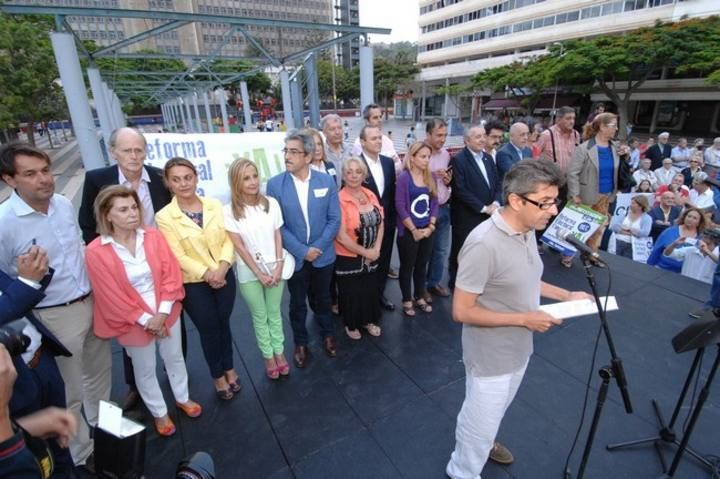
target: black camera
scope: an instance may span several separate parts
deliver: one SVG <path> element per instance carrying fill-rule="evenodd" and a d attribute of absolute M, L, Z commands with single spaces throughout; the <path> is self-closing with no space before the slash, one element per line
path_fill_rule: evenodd
<path fill-rule="evenodd" d="M 215 470 L 214 463 L 210 455 L 204 452 L 196 452 L 196 453 L 179 463 L 176 473 L 176 479 L 215 479 Z"/>
<path fill-rule="evenodd" d="M 29 337 L 22 333 L 22 331 L 25 325 L 25 320 L 17 320 L 0 327 L 0 344 L 4 345 L 12 357 L 17 357 L 26 351 L 31 342 Z"/>

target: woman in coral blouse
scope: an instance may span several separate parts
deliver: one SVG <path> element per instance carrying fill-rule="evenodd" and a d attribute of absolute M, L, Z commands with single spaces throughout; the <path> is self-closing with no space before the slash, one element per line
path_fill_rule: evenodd
<path fill-rule="evenodd" d="M 132 361 L 139 393 L 154 418 L 156 430 L 162 436 L 169 436 L 175 433 L 175 427 L 169 416 L 156 375 L 156 345 L 163 360 L 177 407 L 190 417 L 198 417 L 202 411 L 201 405 L 189 399 L 187 370 L 182 353 L 179 317 L 184 292 L 179 265 L 162 234 L 153 228 L 143 227 L 141 204 L 136 192 L 120 185 L 104 188 L 96 199 L 94 208 L 100 236 L 88 245 L 85 259 L 94 295 L 94 332 L 100 338 L 116 338 L 127 351 Z"/>
<path fill-rule="evenodd" d="M 362 185 L 369 172 L 364 162 L 356 157 L 350 157 L 343 163 L 342 171 L 344 186 L 339 193 L 339 198 L 341 213 L 341 226 L 335 241 L 336 254 L 337 254 L 335 266 L 339 291 L 339 304 L 347 335 L 354 340 L 362 339 L 360 329 L 364 329 L 372 336 L 380 336 L 381 330 L 377 324 L 381 316 L 376 274 L 383 235 L 383 210 L 374 194 Z"/>

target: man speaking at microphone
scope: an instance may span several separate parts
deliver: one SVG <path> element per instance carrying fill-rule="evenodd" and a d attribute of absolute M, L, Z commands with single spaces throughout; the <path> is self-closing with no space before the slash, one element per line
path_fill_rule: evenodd
<path fill-rule="evenodd" d="M 495 211 L 489 221 L 483 222 L 469 234 L 458 256 L 458 269 L 453 304 L 453 319 L 463 324 L 462 340 L 463 358 L 466 370 L 466 396 L 457 419 L 455 449 L 446 468 L 447 475 L 453 479 L 478 479 L 488 458 L 506 464 L 513 462 L 512 454 L 495 440 L 501 421 L 521 382 L 533 350 L 532 332 L 544 332 L 562 322 L 540 310 L 540 297 L 563 301 L 593 298 L 585 292 L 572 292 L 542 281 L 543 264 L 537 250 L 535 232 L 546 227 L 551 218 L 558 213 L 558 194 L 564 177 L 556 165 L 542 160 L 522 160 L 506 174 L 503 184 L 504 207 Z"/>

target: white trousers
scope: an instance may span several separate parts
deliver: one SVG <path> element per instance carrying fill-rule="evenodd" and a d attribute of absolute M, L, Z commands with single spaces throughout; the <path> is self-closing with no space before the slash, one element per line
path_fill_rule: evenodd
<path fill-rule="evenodd" d="M 447 475 L 453 479 L 479 479 L 495 440 L 501 422 L 507 409 L 514 398 L 519 387 L 527 367 L 527 362 L 521 369 L 508 374 L 497 376 L 479 377 L 466 374 L 466 396 L 457 419 L 456 432 L 456 445 L 446 469 Z"/>
<path fill-rule="evenodd" d="M 180 318 L 169 330 L 169 336 L 151 341 L 148 345 L 140 347 L 125 346 L 125 348 L 132 361 L 135 374 L 135 379 L 138 391 L 149 411 L 156 419 L 167 415 L 167 408 L 158 381 L 156 370 L 156 345 L 163 362 L 176 402 L 185 403 L 189 400 L 187 368 L 182 354 Z"/>
<path fill-rule="evenodd" d="M 39 319 L 73 355 L 69 357 L 56 356 L 56 363 L 64 381 L 67 408 L 74 414 L 77 420 L 78 430 L 69 447 L 75 464 L 84 464 L 94 448 L 89 435 L 88 423 L 93 428 L 97 423 L 100 400 L 109 401 L 112 381 L 112 362 L 110 341 L 97 338 L 92 329 L 93 300 L 91 295 L 84 300 L 65 306 L 34 311 Z M 81 417 L 84 409 L 85 418 Z"/>

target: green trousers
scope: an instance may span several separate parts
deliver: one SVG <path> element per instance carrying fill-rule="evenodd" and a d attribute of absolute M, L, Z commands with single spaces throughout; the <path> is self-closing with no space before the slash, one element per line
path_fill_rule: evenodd
<path fill-rule="evenodd" d="M 239 284 L 239 290 L 247 305 L 251 315 L 259 349 L 265 359 L 270 359 L 275 354 L 282 354 L 284 349 L 284 337 L 281 312 L 281 305 L 285 282 L 281 281 L 278 285 L 268 288 L 264 287 L 258 280 Z"/>

